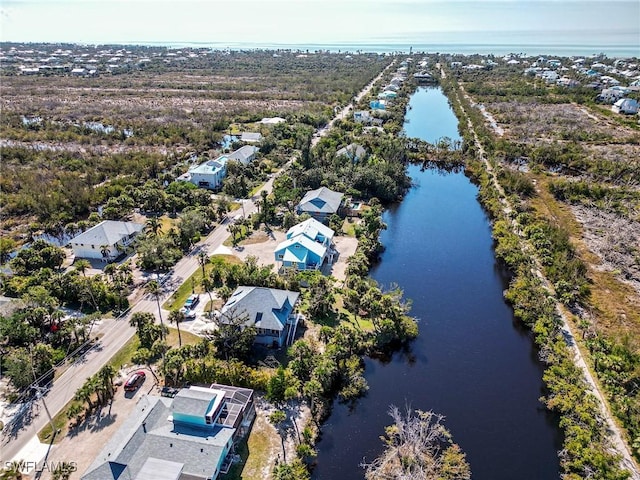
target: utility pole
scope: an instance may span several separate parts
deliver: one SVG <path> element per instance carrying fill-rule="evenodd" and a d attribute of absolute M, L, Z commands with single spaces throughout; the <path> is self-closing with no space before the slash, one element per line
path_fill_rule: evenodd
<path fill-rule="evenodd" d="M 54 438 L 57 433 L 57 431 L 49 410 L 47 406 L 44 397 L 41 390 L 44 388 L 37 386 L 33 386 L 33 389 L 35 389 L 37 393 L 36 392 L 36 397 L 38 400 L 42 400 L 42 403 L 49 421 L 50 425 L 52 429 L 52 435 Z"/>

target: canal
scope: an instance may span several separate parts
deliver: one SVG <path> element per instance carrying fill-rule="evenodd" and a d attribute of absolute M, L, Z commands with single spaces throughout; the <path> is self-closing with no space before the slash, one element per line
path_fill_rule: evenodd
<path fill-rule="evenodd" d="M 388 226 L 381 239 L 386 248 L 379 264 L 370 272 L 373 278 L 386 288 L 396 283 L 413 302 L 411 314 L 419 319 L 420 334 L 407 351 L 398 352 L 385 362 L 367 359 L 365 375 L 370 387 L 368 394 L 353 407 L 337 404 L 323 427 L 313 479 L 321 480 L 363 479 L 362 460 L 371 461 L 384 449 L 380 438 L 390 421 L 387 411 L 390 405 L 432 411 L 445 415 L 445 425 L 467 455 L 474 480 L 542 480 L 559 478 L 558 452 L 562 440 L 556 417 L 548 413 L 538 399 L 543 394 L 542 371 L 531 337 L 516 321 L 502 294 L 509 280 L 495 260 L 489 220 L 476 198 L 478 190 L 463 173 L 450 173 L 411 166 L 408 171 L 415 184 L 402 202 L 385 211 L 384 219 Z M 456 118 L 439 88 L 420 88 L 411 98 L 405 126 L 406 135 L 432 142 L 444 136 L 459 140 Z"/>

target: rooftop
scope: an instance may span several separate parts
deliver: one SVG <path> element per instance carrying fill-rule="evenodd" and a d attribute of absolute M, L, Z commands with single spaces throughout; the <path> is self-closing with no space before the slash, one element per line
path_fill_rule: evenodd
<path fill-rule="evenodd" d="M 215 160 L 210 160 L 199 165 L 195 167 L 189 169 L 189 174 L 213 174 L 218 172 L 223 169 L 226 164 L 228 160 L 228 157 L 224 155 L 219 157 Z"/>
<path fill-rule="evenodd" d="M 326 187 L 321 187 L 318 189 L 307 192 L 300 202 L 299 207 L 301 210 L 312 213 L 322 213 L 331 214 L 337 212 L 341 203 L 343 197 L 342 193 L 333 191 Z"/>
<path fill-rule="evenodd" d="M 76 244 L 86 244 L 99 246 L 106 245 L 113 245 L 128 236 L 140 232 L 144 227 L 144 225 L 131 222 L 123 222 L 119 221 L 105 220 L 73 238 L 70 242 Z"/>
<path fill-rule="evenodd" d="M 299 298 L 299 293 L 286 290 L 273 289 L 264 287 L 246 286 L 239 286 L 221 309 L 222 317 L 233 314 L 246 315 L 245 326 L 254 326 L 258 328 L 283 331 L 288 317 Z"/>
<path fill-rule="evenodd" d="M 82 480 L 113 480 L 127 478 L 138 480 L 176 480 L 185 476 L 195 479 L 209 478 L 220 463 L 236 431 L 235 424 L 251 399 L 252 390 L 216 385 L 214 389 L 195 387 L 181 390 L 174 399 L 154 396 L 143 396 L 121 427 L 111 438 L 83 476 Z M 224 403 L 221 415 L 225 417 L 211 426 L 172 421 L 174 412 L 178 410 L 200 415 L 209 405 L 215 399 L 214 407 Z"/>

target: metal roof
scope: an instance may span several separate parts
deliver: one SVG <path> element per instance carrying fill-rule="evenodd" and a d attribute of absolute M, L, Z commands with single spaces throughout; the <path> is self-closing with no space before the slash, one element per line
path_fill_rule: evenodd
<path fill-rule="evenodd" d="M 338 210 L 343 197 L 343 193 L 333 191 L 326 187 L 320 187 L 319 189 L 313 190 L 306 193 L 299 204 L 298 208 L 303 211 L 313 213 L 325 213 L 329 214 L 336 213 Z"/>
<path fill-rule="evenodd" d="M 284 329 L 288 315 L 292 312 L 300 293 L 291 291 L 251 286 L 239 286 L 221 309 L 221 318 L 224 322 L 225 315 L 247 315 L 245 325 L 260 328 L 280 331 Z M 259 312 L 261 318 L 256 322 Z"/>
<path fill-rule="evenodd" d="M 105 245 L 111 246 L 128 236 L 140 232 L 144 227 L 144 225 L 131 222 L 123 222 L 119 221 L 105 220 L 73 238 L 69 243 L 76 244 L 83 244 L 100 246 Z"/>

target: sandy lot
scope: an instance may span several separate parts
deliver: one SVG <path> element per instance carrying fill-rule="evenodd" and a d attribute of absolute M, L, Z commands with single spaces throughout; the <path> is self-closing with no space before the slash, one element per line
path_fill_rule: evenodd
<path fill-rule="evenodd" d="M 126 395 L 121 385 L 117 389 L 111 404 L 107 404 L 82 423 L 76 428 L 71 428 L 62 441 L 53 446 L 45 460 L 48 464 L 64 462 L 75 462 L 78 470 L 71 475 L 70 479 L 80 479 L 87 469 L 104 446 L 131 413 L 141 396 L 146 393 L 158 393 L 152 375 L 147 374 L 146 382 L 132 396 Z M 39 478 L 43 480 L 51 479 L 51 473 L 44 469 L 42 474 Z M 122 372 L 121 377 L 124 381 L 133 369 L 130 368 Z"/>
<path fill-rule="evenodd" d="M 274 251 L 277 245 L 285 239 L 285 232 L 273 230 L 271 235 L 267 235 L 264 231 L 259 231 L 255 232 L 247 239 L 240 243 L 240 247 L 233 250 L 233 254 L 244 260 L 250 256 L 257 257 L 259 265 L 272 265 L 274 270 L 278 268 L 274 256 Z M 322 272 L 327 275 L 331 275 L 342 283 L 345 279 L 345 273 L 348 258 L 355 253 L 357 246 L 357 240 L 355 237 L 343 236 L 336 236 L 334 240 L 335 247 L 338 253 L 338 257 L 333 265 L 324 265 Z"/>

